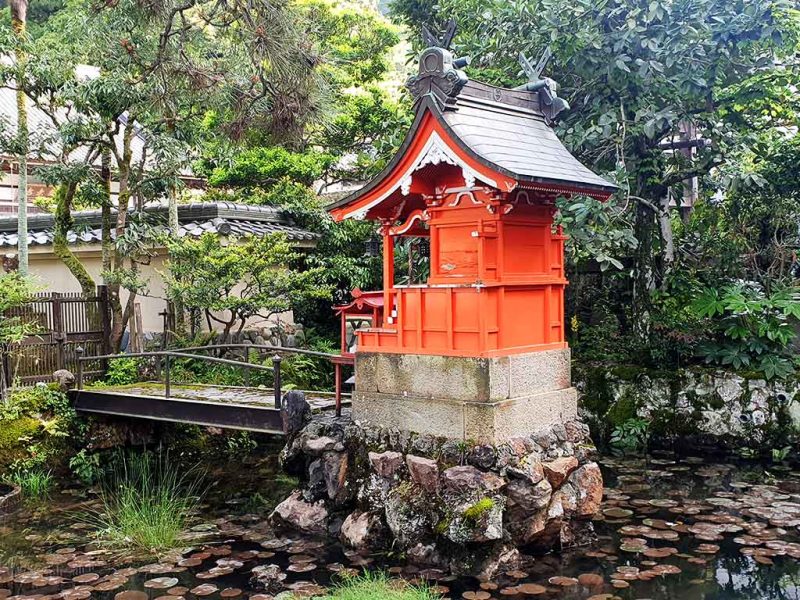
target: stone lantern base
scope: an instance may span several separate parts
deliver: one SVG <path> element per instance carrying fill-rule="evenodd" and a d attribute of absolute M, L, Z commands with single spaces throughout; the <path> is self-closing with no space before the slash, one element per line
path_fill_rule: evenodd
<path fill-rule="evenodd" d="M 518 354 L 494 358 L 474 358 L 382 353 L 356 353 L 356 380 L 352 403 L 353 420 L 374 426 L 392 427 L 411 432 L 490 444 L 499 444 L 514 438 L 527 435 L 546 427 L 577 419 L 577 393 L 571 385 L 569 349 Z"/>

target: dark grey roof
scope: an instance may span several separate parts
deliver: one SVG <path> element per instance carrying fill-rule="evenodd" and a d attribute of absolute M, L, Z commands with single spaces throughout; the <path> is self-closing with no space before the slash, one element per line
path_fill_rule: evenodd
<path fill-rule="evenodd" d="M 265 235 L 281 231 L 290 240 L 307 245 L 316 241 L 318 234 L 297 227 L 285 213 L 276 207 L 245 205 L 225 202 L 184 204 L 177 207 L 180 227 L 179 235 L 198 237 L 207 232 L 228 236 Z M 74 212 L 75 227 L 68 234 L 69 244 L 95 244 L 101 241 L 101 214 L 99 210 Z M 42 214 L 29 216 L 29 245 L 50 245 L 53 238 L 53 214 Z M 0 247 L 17 247 L 17 216 L 0 216 Z M 167 206 L 146 207 L 145 211 L 157 223 L 167 223 Z"/>
<path fill-rule="evenodd" d="M 538 102 L 519 97 L 532 95 L 528 92 L 502 89 L 476 82 L 468 82 L 459 96 L 455 110 L 440 111 L 441 117 L 455 137 L 469 150 L 498 171 L 507 173 L 522 181 L 531 180 L 536 182 L 571 185 L 612 192 L 617 187 L 596 174 L 579 162 L 560 141 L 552 127 L 546 123 L 544 117 L 538 110 Z"/>
<path fill-rule="evenodd" d="M 586 193 L 606 197 L 618 189 L 616 185 L 594 173 L 579 162 L 559 140 L 549 122 L 568 105 L 555 95 L 553 80 L 541 81 L 546 90 L 540 86 L 534 89 L 507 89 L 469 80 L 461 70 L 455 68 L 456 63 L 447 49 L 435 47 L 424 50 L 420 60 L 420 74 L 411 78 L 406 84 L 415 100 L 416 118 L 393 160 L 375 177 L 359 190 L 329 205 L 327 209 L 332 210 L 349 204 L 376 187 L 393 172 L 411 145 L 425 114 L 430 113 L 448 132 L 453 141 L 477 161 L 496 171 L 516 180 L 523 186 L 543 186 L 554 191 Z"/>

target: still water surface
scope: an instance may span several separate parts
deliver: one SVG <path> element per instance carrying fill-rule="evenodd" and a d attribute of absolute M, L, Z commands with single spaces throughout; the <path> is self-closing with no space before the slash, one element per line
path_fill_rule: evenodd
<path fill-rule="evenodd" d="M 0 600 L 179 600 L 239 598 L 262 594 L 257 600 L 271 598 L 250 582 L 253 567 L 274 564 L 285 577 L 281 585 L 299 597 L 314 597 L 341 572 L 355 572 L 364 568 L 379 568 L 409 579 L 426 579 L 447 597 L 482 599 L 496 598 L 705 600 L 738 599 L 800 600 L 800 473 L 789 469 L 706 463 L 699 459 L 653 460 L 605 459 L 603 466 L 607 486 L 603 512 L 595 524 L 600 539 L 593 546 L 557 555 L 531 557 L 522 568 L 484 582 L 469 578 L 454 579 L 434 570 L 419 571 L 395 556 L 364 556 L 344 550 L 338 545 L 316 540 L 275 537 L 266 521 L 266 513 L 231 501 L 231 494 L 216 495 L 228 501 L 209 501 L 198 516 L 185 550 L 156 559 L 121 555 L 91 544 L 92 530 L 81 518 L 94 499 L 81 497 L 75 491 L 58 494 L 45 507 L 24 507 L 9 517 L 0 517 Z"/>

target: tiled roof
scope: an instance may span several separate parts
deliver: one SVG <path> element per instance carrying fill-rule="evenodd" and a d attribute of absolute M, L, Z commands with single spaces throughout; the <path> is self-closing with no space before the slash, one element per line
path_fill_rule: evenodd
<path fill-rule="evenodd" d="M 226 236 L 241 237 L 253 235 L 265 235 L 278 232 L 284 233 L 290 241 L 307 244 L 316 242 L 318 234 L 297 227 L 283 211 L 275 207 L 245 205 L 223 202 L 213 203 L 196 203 L 179 206 L 179 235 L 199 237 L 206 232 Z M 73 244 L 96 244 L 101 242 L 100 210 L 74 212 L 75 228 L 68 233 L 68 243 Z M 29 218 L 29 246 L 46 246 L 51 244 L 53 239 L 53 215 L 34 215 Z M 17 247 L 17 217 L 0 216 L 0 247 Z M 166 224 L 167 207 L 162 205 L 145 209 L 157 224 Z"/>
<path fill-rule="evenodd" d="M 477 82 L 469 82 L 459 97 L 456 109 L 441 111 L 441 117 L 455 135 L 464 145 L 490 165 L 512 174 L 519 179 L 593 187 L 613 191 L 615 186 L 580 163 L 561 142 L 552 127 L 547 124 L 536 103 L 531 101 L 529 106 L 516 97 L 525 93 L 512 90 L 505 90 Z M 490 89 L 500 100 L 486 98 Z"/>

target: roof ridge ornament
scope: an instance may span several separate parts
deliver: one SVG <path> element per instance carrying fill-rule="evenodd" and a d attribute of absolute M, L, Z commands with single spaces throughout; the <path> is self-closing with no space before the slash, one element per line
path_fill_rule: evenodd
<path fill-rule="evenodd" d="M 451 17 L 447 22 L 445 31 L 442 37 L 440 38 L 432 33 L 430 29 L 424 24 L 422 26 L 422 36 L 424 44 L 429 48 L 432 47 L 437 47 L 449 50 L 451 44 L 457 29 L 456 21 Z"/>
<path fill-rule="evenodd" d="M 430 29 L 423 25 L 422 30 L 422 37 L 427 48 L 421 52 L 419 59 L 419 73 L 408 80 L 406 86 L 416 101 L 427 95 L 431 96 L 443 110 L 451 110 L 455 108 L 456 100 L 458 95 L 468 81 L 467 75 L 461 70 L 468 65 L 470 61 L 469 57 L 455 58 L 449 48 L 455 35 L 457 27 L 454 18 L 447 21 L 447 28 L 441 38 L 433 34 Z"/>
<path fill-rule="evenodd" d="M 544 115 L 546 122 L 551 126 L 561 112 L 570 108 L 569 103 L 557 95 L 557 84 L 553 79 L 540 76 L 553 54 L 551 48 L 547 46 L 535 68 L 527 57 L 521 51 L 518 59 L 521 66 L 528 79 L 527 83 L 513 89 L 517 90 L 538 92 L 540 109 Z"/>

